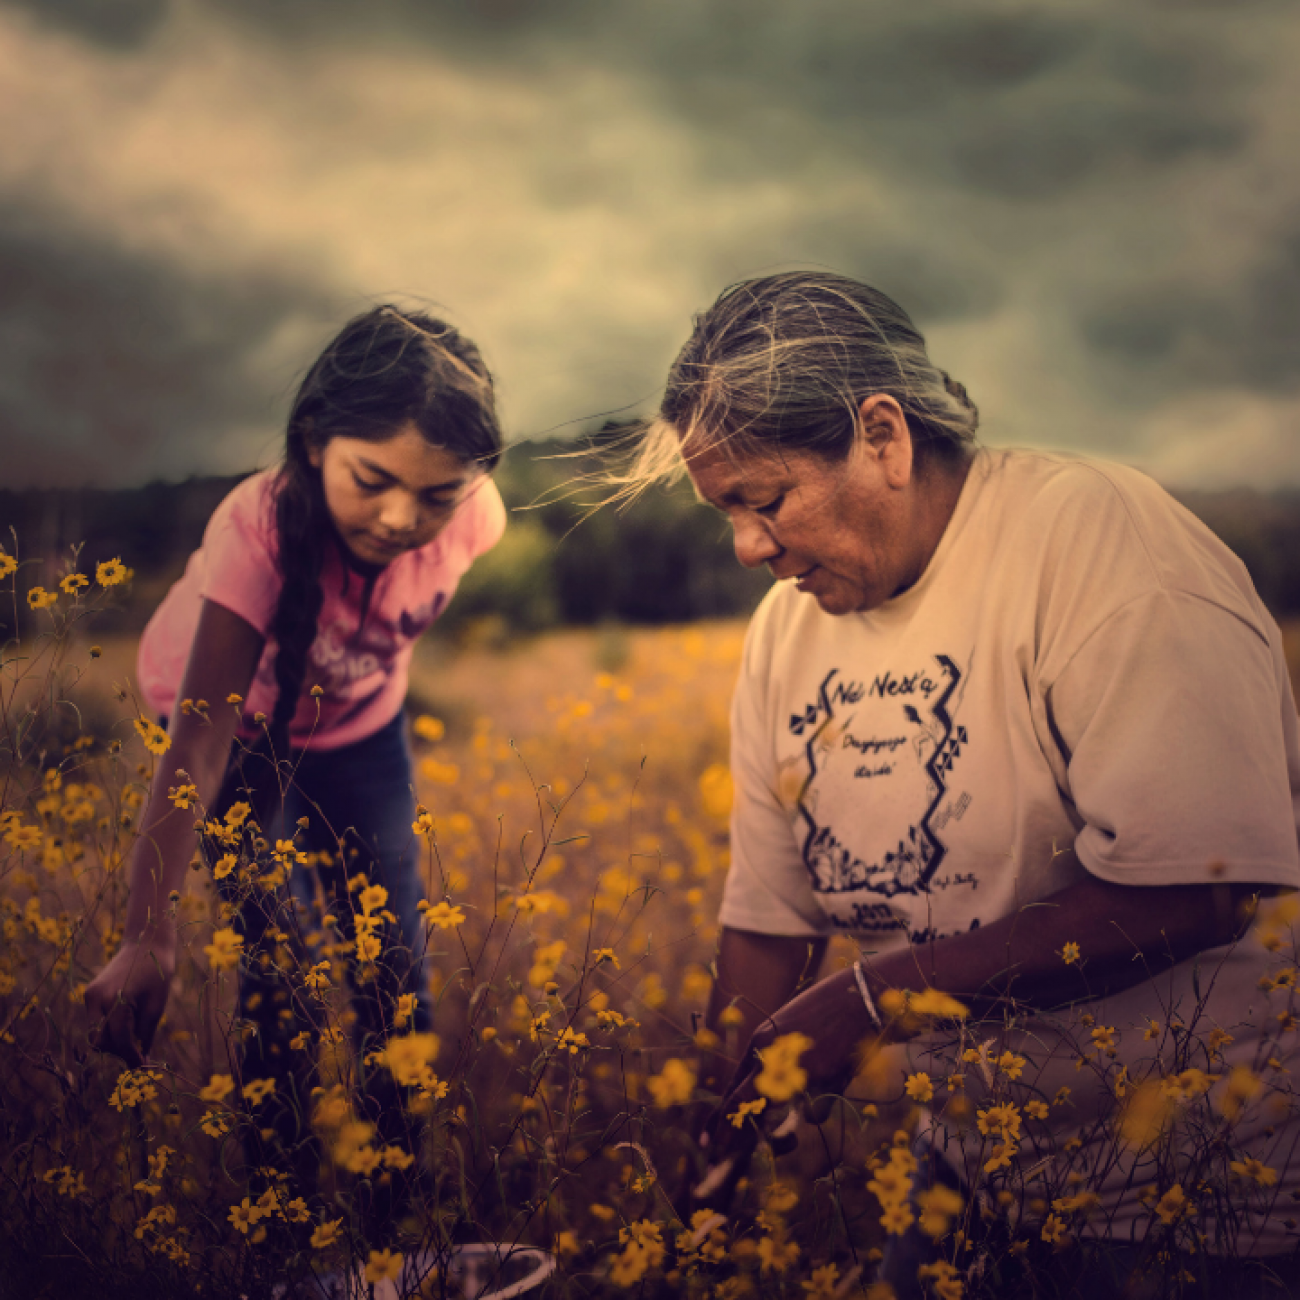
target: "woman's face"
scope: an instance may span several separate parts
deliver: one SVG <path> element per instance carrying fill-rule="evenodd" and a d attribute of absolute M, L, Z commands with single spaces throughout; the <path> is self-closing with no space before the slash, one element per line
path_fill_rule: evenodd
<path fill-rule="evenodd" d="M 325 500 L 338 533 L 354 557 L 368 564 L 385 565 L 404 553 L 425 545 L 436 537 L 483 473 L 475 467 L 464 463 L 449 450 L 429 443 L 413 425 L 404 426 L 384 442 L 338 436 L 308 453 L 311 463 L 320 471 Z"/>
<path fill-rule="evenodd" d="M 938 541 L 925 526 L 912 471 L 911 443 L 899 410 L 902 444 L 896 430 L 874 428 L 858 435 L 848 456 L 839 462 L 801 451 L 737 458 L 705 439 L 689 438 L 681 449 L 699 496 L 727 516 L 732 528 L 737 559 L 748 568 L 767 566 L 777 580 L 792 579 L 800 590 L 814 597 L 825 612 L 838 615 L 874 609 L 918 580 Z"/>

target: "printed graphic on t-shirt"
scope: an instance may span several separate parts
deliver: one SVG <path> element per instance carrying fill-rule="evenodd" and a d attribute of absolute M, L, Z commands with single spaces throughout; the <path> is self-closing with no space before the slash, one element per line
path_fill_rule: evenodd
<path fill-rule="evenodd" d="M 802 855 L 814 889 L 833 924 L 852 930 L 890 930 L 905 926 L 887 899 L 927 893 L 948 851 L 943 828 L 964 815 L 971 801 L 968 793 L 953 789 L 953 775 L 967 744 L 967 732 L 957 718 L 965 676 L 953 658 L 937 654 L 927 665 L 901 672 L 888 669 L 870 678 L 851 678 L 832 668 L 822 680 L 816 699 L 789 719 L 789 731 L 805 743 L 788 773 L 803 831 Z"/>

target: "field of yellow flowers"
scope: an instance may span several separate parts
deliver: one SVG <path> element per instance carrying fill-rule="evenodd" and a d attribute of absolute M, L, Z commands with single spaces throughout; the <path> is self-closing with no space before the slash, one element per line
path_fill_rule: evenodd
<path fill-rule="evenodd" d="M 413 1033 L 401 1007 L 382 1042 L 355 1043 L 346 968 L 379 961 L 384 890 L 359 875 L 353 880 L 354 940 L 320 916 L 296 945 L 272 924 L 264 950 L 247 953 L 213 873 L 236 879 L 246 899 L 272 909 L 286 871 L 313 867 L 238 815 L 198 837 L 189 890 L 175 901 L 186 942 L 166 1017 L 147 1067 L 133 1071 L 89 1048 L 83 987 L 120 942 L 126 857 L 149 781 L 168 762 L 163 738 L 136 706 L 132 640 L 93 641 L 92 612 L 128 574 L 102 565 L 93 578 L 24 600 L 46 623 L 2 650 L 0 775 L 0 1115 L 4 1127 L 2 1293 L 62 1297 L 83 1286 L 111 1296 L 407 1295 L 518 1294 L 520 1274 L 541 1261 L 542 1295 L 876 1296 L 864 1282 L 884 1240 L 916 1225 L 944 1249 L 923 1280 L 941 1298 L 994 1293 L 996 1278 L 1060 1253 L 1101 1203 L 1068 1159 L 1023 1168 L 1071 1090 L 1028 1094 L 1033 1065 L 964 1024 L 964 1010 L 933 991 L 892 1011 L 947 1032 L 949 1047 L 924 1062 L 868 1057 L 852 1099 L 781 1158 L 763 1146 L 728 1216 L 692 1209 L 685 1190 L 704 1170 L 690 1131 L 708 1105 L 696 1085 L 702 1023 L 728 841 L 727 709 L 744 633 L 740 623 L 562 632 L 501 647 L 422 646 L 413 670 L 411 704 L 420 807 L 410 834 L 425 867 L 434 1034 Z M 1291 1105 L 1295 991 L 1294 910 L 1288 904 L 1260 920 L 1255 933 L 1277 1027 L 1265 1058 L 1229 1069 L 1190 1008 L 1164 1028 L 1145 1076 L 1123 1073 L 1109 1027 L 1083 1024 L 1084 1065 L 1114 1101 L 1096 1120 L 1116 1149 L 1138 1148 L 1147 1160 L 1139 1199 L 1153 1257 L 1198 1247 L 1216 1214 L 1255 1212 L 1278 1188 L 1278 1170 L 1234 1151 L 1232 1128 L 1250 1107 Z M 295 989 L 302 1077 L 301 1146 L 287 1151 L 268 1125 L 277 1081 L 244 1073 L 234 983 L 241 960 L 275 962 Z M 969 1197 L 937 1184 L 918 1208 L 905 1198 L 918 1124 L 977 1138 L 977 1186 Z M 770 1064 L 774 1105 L 799 1092 L 798 1044 L 780 1044 Z M 1191 1127 L 1204 1134 L 1205 1159 L 1191 1175 L 1163 1155 Z M 177 815 L 205 819 L 176 777 Z M 375 1095 L 401 1120 L 376 1123 Z"/>

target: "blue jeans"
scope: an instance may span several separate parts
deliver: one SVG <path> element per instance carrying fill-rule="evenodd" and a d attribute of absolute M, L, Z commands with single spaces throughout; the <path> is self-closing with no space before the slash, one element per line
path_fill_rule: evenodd
<path fill-rule="evenodd" d="M 267 893 L 239 886 L 233 873 L 220 883 L 224 899 L 239 904 L 235 923 L 243 937 L 245 957 L 240 970 L 239 1013 L 244 1038 L 242 1067 L 245 1078 L 274 1077 L 278 1103 L 258 1113 L 276 1129 L 282 1146 L 309 1148 L 304 1162 L 310 1164 L 310 1054 L 291 1048 L 291 1040 L 305 1028 L 314 1039 L 322 1026 L 301 989 L 301 979 L 287 979 L 274 955 L 283 943 L 295 964 L 312 965 L 320 960 L 322 910 L 334 917 L 342 940 L 354 941 L 358 894 L 347 883 L 360 872 L 389 893 L 384 908 L 396 918 L 381 925 L 382 954 L 365 979 L 352 957 L 348 967 L 358 1068 L 364 1068 L 365 1054 L 392 1030 L 398 995 L 414 992 L 418 1002 L 406 1028 L 426 1032 L 433 1026 L 426 987 L 427 955 L 426 926 L 417 906 L 426 897 L 422 877 L 427 848 L 413 832 L 414 806 L 412 764 L 402 713 L 367 739 L 335 750 L 293 752 L 277 773 L 264 748 L 236 745 L 220 799 L 211 814 L 220 817 L 237 800 L 249 802 L 268 842 L 295 836 L 295 848 L 317 857 L 313 865 L 294 865 L 286 887 Z M 364 1091 L 373 1100 L 372 1116 L 385 1140 L 398 1140 L 403 1120 L 401 1099 L 381 1069 L 365 1079 Z M 307 817 L 305 830 L 295 823 Z"/>

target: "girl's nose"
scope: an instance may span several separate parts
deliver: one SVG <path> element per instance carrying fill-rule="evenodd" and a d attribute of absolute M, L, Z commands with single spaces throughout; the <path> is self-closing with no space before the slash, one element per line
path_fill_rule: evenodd
<path fill-rule="evenodd" d="M 414 529 L 418 523 L 419 509 L 417 501 L 411 494 L 400 491 L 386 493 L 381 506 L 380 521 L 384 528 L 395 534 L 407 533 Z"/>
<path fill-rule="evenodd" d="M 733 537 L 735 553 L 739 562 L 746 568 L 759 568 L 780 554 L 782 548 L 773 535 L 767 523 L 759 517 L 749 512 L 733 516 Z"/>

